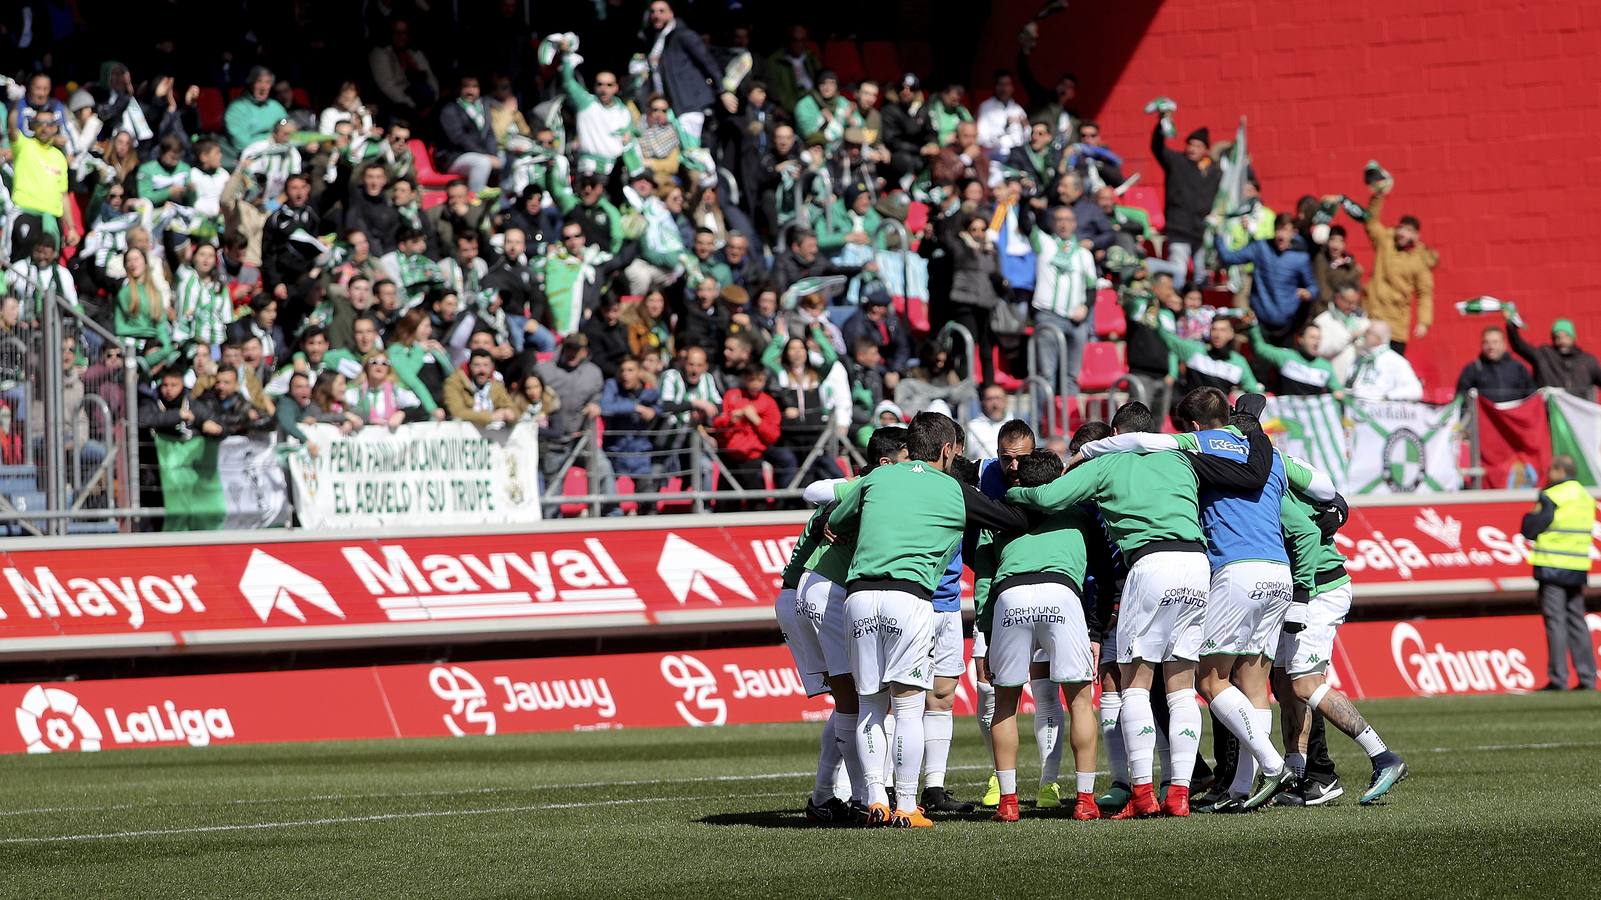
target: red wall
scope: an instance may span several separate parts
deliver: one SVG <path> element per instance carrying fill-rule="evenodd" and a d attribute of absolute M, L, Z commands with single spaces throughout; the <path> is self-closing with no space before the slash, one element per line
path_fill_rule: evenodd
<path fill-rule="evenodd" d="M 1328 7 L 1315 4 L 1142 0 L 1071 10 L 1047 20 L 1032 65 L 1046 85 L 1067 69 L 1081 78 L 1081 110 L 1100 119 L 1108 142 L 1148 184 L 1161 184 L 1161 173 L 1147 150 L 1151 121 L 1141 107 L 1158 94 L 1176 98 L 1179 136 L 1202 123 L 1216 139 L 1232 132 L 1241 114 L 1248 117 L 1250 147 L 1268 205 L 1284 211 L 1302 194 L 1346 193 L 1366 202 L 1360 171 L 1368 158 L 1377 158 L 1397 179 L 1385 220 L 1410 212 L 1422 220 L 1424 241 L 1440 251 L 1434 332 L 1416 347 L 1450 379 L 1474 353 L 1484 320 L 1459 317 L 1450 304 L 1482 293 L 1516 301 L 1539 334 L 1559 315 L 1576 319 L 1581 344 L 1601 351 L 1601 248 L 1597 247 L 1595 217 L 1601 210 L 1601 3 L 1546 1 L 1520 5 L 1484 0 L 1355 0 Z M 998 3 L 975 64 L 980 84 L 995 65 L 1011 65 L 1017 30 L 1038 3 Z M 1364 265 L 1369 255 L 1365 236 L 1342 216 Z"/>

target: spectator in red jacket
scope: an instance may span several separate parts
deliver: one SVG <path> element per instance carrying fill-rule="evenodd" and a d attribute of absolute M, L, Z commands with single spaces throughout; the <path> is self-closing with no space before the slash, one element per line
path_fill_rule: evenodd
<path fill-rule="evenodd" d="M 750 365 L 743 371 L 740 387 L 724 393 L 722 411 L 713 421 L 722 461 L 738 484 L 746 490 L 763 490 L 762 462 L 765 458 L 775 466 L 775 484 L 785 488 L 792 479 L 796 465 L 793 453 L 786 448 L 774 447 L 780 435 L 782 417 L 776 401 L 766 392 L 767 370 L 760 365 Z"/>

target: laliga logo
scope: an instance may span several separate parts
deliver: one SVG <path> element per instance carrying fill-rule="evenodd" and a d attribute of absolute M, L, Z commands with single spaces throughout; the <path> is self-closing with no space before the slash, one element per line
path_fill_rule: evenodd
<path fill-rule="evenodd" d="M 470 733 L 489 735 L 496 734 L 496 717 L 488 707 L 487 695 L 481 683 L 468 671 L 458 666 L 436 666 L 429 673 L 430 687 L 437 697 L 451 704 L 449 712 L 441 717 L 453 736 L 462 737 Z M 470 732 L 457 723 L 456 716 L 460 716 L 469 724 L 479 726 L 479 730 Z"/>
<path fill-rule="evenodd" d="M 663 656 L 660 666 L 661 675 L 669 685 L 684 692 L 682 697 L 674 706 L 687 724 L 698 727 L 723 725 L 727 718 L 727 701 L 717 696 L 718 687 L 716 678 L 700 660 L 688 654 Z"/>
<path fill-rule="evenodd" d="M 1438 642 L 1430 649 L 1415 625 L 1402 622 L 1393 627 L 1391 641 L 1392 657 L 1398 671 L 1410 689 L 1417 694 L 1512 691 L 1532 690 L 1536 680 L 1528 667 L 1526 653 L 1515 647 L 1508 649 L 1453 651 Z"/>
<path fill-rule="evenodd" d="M 76 696 L 65 690 L 35 685 L 27 691 L 15 715 L 16 724 L 29 753 L 45 753 L 71 750 L 75 741 L 79 751 L 90 752 L 101 750 L 102 732 L 91 713 L 80 705 Z"/>

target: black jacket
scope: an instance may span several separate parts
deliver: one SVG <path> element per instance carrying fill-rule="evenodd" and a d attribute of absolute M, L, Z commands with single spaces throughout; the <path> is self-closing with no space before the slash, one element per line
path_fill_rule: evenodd
<path fill-rule="evenodd" d="M 206 422 L 216 422 L 222 429 L 222 436 L 240 435 L 275 430 L 277 424 L 273 417 L 266 415 L 255 409 L 242 393 L 237 392 L 225 400 L 219 397 L 213 388 L 191 402 L 191 409 L 195 416 L 194 427 L 198 430 Z M 256 418 L 250 418 L 253 411 Z"/>
<path fill-rule="evenodd" d="M 1456 391 L 1459 396 L 1464 395 L 1471 389 L 1477 389 L 1484 398 L 1495 403 L 1520 400 L 1534 394 L 1536 387 L 1528 368 L 1509 355 L 1503 355 L 1501 359 L 1489 363 L 1481 356 L 1476 358 L 1465 366 L 1459 377 Z"/>
<path fill-rule="evenodd" d="M 1536 380 L 1541 387 L 1559 387 L 1576 396 L 1593 401 L 1595 388 L 1601 387 L 1601 367 L 1595 356 L 1576 347 L 1568 354 L 1561 353 L 1553 345 L 1533 346 L 1522 337 L 1520 329 L 1509 322 L 1505 328 L 1513 351 L 1533 365 Z"/>
<path fill-rule="evenodd" d="M 781 292 L 802 278 L 821 276 L 838 275 L 853 277 L 861 271 L 861 266 L 839 266 L 834 264 L 820 252 L 811 262 L 802 261 L 795 249 L 791 248 L 777 258 L 773 270 L 773 281 Z"/>
<path fill-rule="evenodd" d="M 1169 240 L 1197 244 L 1205 233 L 1205 218 L 1211 212 L 1221 180 L 1221 168 L 1213 161 L 1203 168 L 1187 158 L 1182 151 L 1175 151 L 1167 146 L 1159 120 L 1152 132 L 1151 150 L 1165 173 L 1165 233 Z"/>
<path fill-rule="evenodd" d="M 478 100 L 484 112 L 484 122 L 481 128 L 475 125 L 459 102 L 452 98 L 441 106 L 439 117 L 444 141 L 434 149 L 440 170 L 447 170 L 459 156 L 469 152 L 491 155 L 498 155 L 498 144 L 491 126 L 491 117 L 487 106 L 482 99 Z"/>
<path fill-rule="evenodd" d="M 628 336 L 628 325 L 619 321 L 618 325 L 608 325 L 602 316 L 596 315 L 587 320 L 579 330 L 588 337 L 589 357 L 607 378 L 614 378 L 621 363 L 631 352 Z"/>
<path fill-rule="evenodd" d="M 270 288 L 281 283 L 292 284 L 313 267 L 317 255 L 314 247 L 302 241 L 290 240 L 299 229 L 314 237 L 322 233 L 321 218 L 308 206 L 296 208 L 285 205 L 274 212 L 265 222 L 262 240 L 262 274 L 265 285 Z"/>
<path fill-rule="evenodd" d="M 865 307 L 847 319 L 840 331 L 848 353 L 860 337 L 868 337 L 878 346 L 884 363 L 888 371 L 897 372 L 903 371 L 913 351 L 910 329 L 904 319 L 891 308 L 884 324 L 884 329 L 887 333 L 887 341 L 883 331 L 866 317 Z"/>
<path fill-rule="evenodd" d="M 494 289 L 501 298 L 503 308 L 507 314 L 528 317 L 548 328 L 551 324 L 547 300 L 536 275 L 530 267 L 519 261 L 514 261 L 503 257 L 490 267 L 480 282 L 484 287 Z"/>
<path fill-rule="evenodd" d="M 715 302 L 710 310 L 705 310 L 697 305 L 688 307 L 680 313 L 675 339 L 675 346 L 681 350 L 693 346 L 699 346 L 712 356 L 719 353 L 729 332 L 731 318 L 721 302 Z"/>
<path fill-rule="evenodd" d="M 346 202 L 342 224 L 345 231 L 358 229 L 368 237 L 372 256 L 381 256 L 396 250 L 396 237 L 402 224 L 399 214 L 382 193 L 375 197 L 369 196 L 363 190 L 352 191 Z"/>
<path fill-rule="evenodd" d="M 882 139 L 886 147 L 893 153 L 919 156 L 923 147 L 931 143 L 937 143 L 937 135 L 928 118 L 926 103 L 919 105 L 916 113 L 911 112 L 906 105 L 897 102 L 885 105 L 881 111 Z"/>
<path fill-rule="evenodd" d="M 659 68 L 665 94 L 675 112 L 681 115 L 688 112 L 700 112 L 711 106 L 721 91 L 723 68 L 716 63 L 697 32 L 681 19 L 677 19 L 675 26 L 665 42 Z M 648 55 L 658 37 L 656 31 L 648 31 L 644 36 L 643 52 Z"/>

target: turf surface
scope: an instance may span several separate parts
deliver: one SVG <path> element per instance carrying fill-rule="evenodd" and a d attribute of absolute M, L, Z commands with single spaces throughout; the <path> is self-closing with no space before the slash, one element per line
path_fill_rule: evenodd
<path fill-rule="evenodd" d="M 1079 823 L 1026 810 L 1020 825 L 945 821 L 925 832 L 808 829 L 799 813 L 816 755 L 816 725 L 789 725 L 117 752 L 0 758 L 0 894 L 7 896 L 685 896 L 982 896 L 1005 895 L 1204 896 L 1553 896 L 1594 891 L 1597 837 L 1601 837 L 1601 694 L 1369 701 L 1362 708 L 1413 770 L 1381 807 L 1356 806 L 1369 769 L 1352 742 L 1330 734 L 1348 793 L 1333 807 L 1182 820 Z M 975 725 L 958 725 L 952 787 L 972 799 L 987 774 Z"/>

